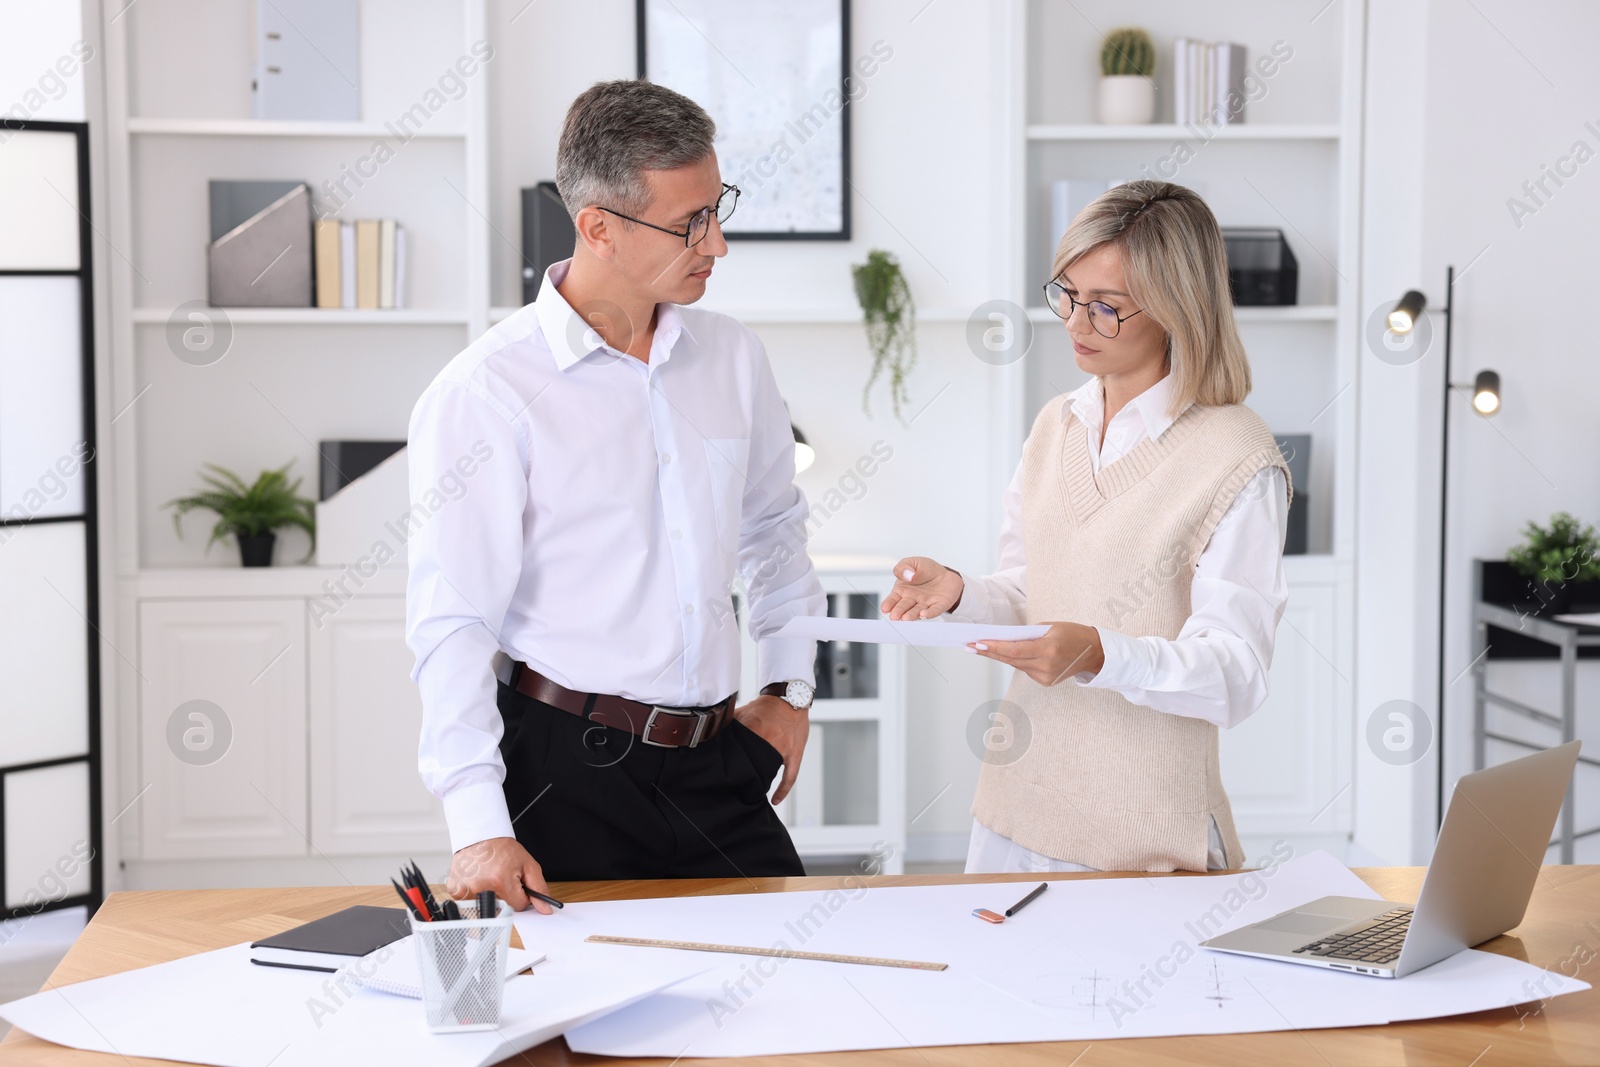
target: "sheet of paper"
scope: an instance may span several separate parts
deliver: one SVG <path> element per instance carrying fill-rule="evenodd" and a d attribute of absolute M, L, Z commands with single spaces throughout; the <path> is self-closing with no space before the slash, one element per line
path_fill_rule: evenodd
<path fill-rule="evenodd" d="M 970 917 L 975 906 L 1003 910 L 1019 894 L 1010 886 L 858 887 L 839 891 L 574 903 L 552 916 L 521 913 L 515 919 L 525 943 L 556 958 L 594 933 L 946 962 L 942 972 L 612 946 L 617 974 L 645 964 L 650 953 L 696 957 L 708 970 L 694 978 L 565 1034 L 574 1052 L 635 1056 L 729 1057 L 914 1046 L 1244 1032 L 1377 1024 L 1488 1009 L 1527 1001 L 1526 981 L 1550 997 L 1589 986 L 1499 955 L 1470 951 L 1403 980 L 1384 980 L 1220 953 L 1198 947 L 1198 941 L 1329 894 L 1375 898 L 1371 889 L 1329 854 L 1320 851 L 1259 872 L 1231 876 L 1059 881 L 1018 915 L 998 927 Z"/>
<path fill-rule="evenodd" d="M 62 1045 L 130 1057 L 140 1056 L 233 1067 L 314 1067 L 360 1063 L 438 1067 L 477 1067 L 497 1062 L 702 971 L 706 965 L 694 955 L 666 956 L 658 952 L 625 971 L 616 970 L 616 958 L 599 945 L 572 945 L 536 968 L 534 974 L 508 979 L 498 1031 L 435 1035 L 427 1031 L 420 1002 L 338 982 L 332 974 L 251 965 L 246 943 L 150 967 L 48 990 L 0 1007 L 0 1016 L 26 1032 Z"/>
<path fill-rule="evenodd" d="M 365 957 L 355 969 L 354 980 L 364 987 L 388 994 L 420 999 L 422 995 L 415 934 L 407 936 Z M 507 951 L 505 974 L 507 979 L 545 960 L 544 954 L 532 952 L 524 948 L 509 947 Z"/>
<path fill-rule="evenodd" d="M 816 616 L 803 616 L 792 619 L 772 636 L 825 641 L 844 641 L 883 644 L 899 644 L 926 647 L 959 648 L 973 642 L 988 639 L 1013 641 L 1034 639 L 1048 632 L 1047 625 L 996 625 L 965 623 L 938 620 L 896 621 L 885 619 L 846 619 Z"/>

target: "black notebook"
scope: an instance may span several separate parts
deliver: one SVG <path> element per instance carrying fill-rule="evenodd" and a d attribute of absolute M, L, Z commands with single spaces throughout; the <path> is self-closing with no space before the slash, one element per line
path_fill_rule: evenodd
<path fill-rule="evenodd" d="M 354 906 L 250 944 L 252 961 L 257 964 L 332 972 L 360 957 L 365 956 L 409 934 L 409 921 L 403 909 L 368 906 Z"/>

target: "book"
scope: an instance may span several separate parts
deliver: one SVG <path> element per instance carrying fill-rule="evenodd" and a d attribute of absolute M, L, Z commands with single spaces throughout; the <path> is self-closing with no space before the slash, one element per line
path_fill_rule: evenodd
<path fill-rule="evenodd" d="M 1180 37 L 1173 41 L 1173 68 L 1174 104 L 1173 123 L 1181 125 L 1189 120 L 1188 109 L 1189 103 L 1188 80 L 1188 38 Z"/>
<path fill-rule="evenodd" d="M 1189 95 L 1188 113 L 1186 122 L 1192 124 L 1197 121 L 1202 112 L 1203 104 L 1201 93 L 1201 55 L 1204 49 L 1203 42 L 1190 39 L 1187 44 L 1189 55 L 1188 71 Z"/>
<path fill-rule="evenodd" d="M 325 970 L 334 970 L 396 941 L 410 933 L 409 919 L 403 909 L 357 905 L 250 944 L 252 962 L 262 965 Z"/>
<path fill-rule="evenodd" d="M 407 306 L 407 263 L 406 259 L 407 243 L 407 230 L 396 223 L 395 246 L 394 292 L 394 307 L 402 308 Z"/>
<path fill-rule="evenodd" d="M 1224 42 L 1214 46 L 1218 55 L 1217 72 L 1215 80 L 1217 124 L 1243 123 L 1245 119 L 1246 90 L 1245 79 L 1247 72 L 1245 46 L 1236 43 Z"/>
<path fill-rule="evenodd" d="M 320 219 L 315 222 L 314 235 L 314 269 L 316 296 L 316 307 L 321 308 L 337 308 L 341 306 L 341 290 L 342 274 L 340 264 L 341 223 L 335 219 Z"/>
<path fill-rule="evenodd" d="M 380 305 L 380 222 L 376 220 L 357 220 L 356 224 L 356 307 L 363 309 L 377 309 Z"/>
<path fill-rule="evenodd" d="M 352 309 L 356 307 L 356 254 L 355 227 L 352 222 L 342 222 L 340 226 L 340 261 L 341 273 L 340 290 L 341 298 L 339 306 L 343 308 Z"/>
<path fill-rule="evenodd" d="M 393 219 L 382 219 L 380 223 L 379 282 L 379 296 L 378 307 L 391 310 L 395 306 L 395 264 L 396 224 Z"/>

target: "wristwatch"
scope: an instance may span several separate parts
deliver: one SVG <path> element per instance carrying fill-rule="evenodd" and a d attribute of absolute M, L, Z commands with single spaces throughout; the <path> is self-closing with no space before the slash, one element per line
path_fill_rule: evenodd
<path fill-rule="evenodd" d="M 760 691 L 762 695 L 776 696 L 784 700 L 797 710 L 807 710 L 813 702 L 814 688 L 810 683 L 797 679 L 784 682 L 775 682 L 763 687 Z"/>

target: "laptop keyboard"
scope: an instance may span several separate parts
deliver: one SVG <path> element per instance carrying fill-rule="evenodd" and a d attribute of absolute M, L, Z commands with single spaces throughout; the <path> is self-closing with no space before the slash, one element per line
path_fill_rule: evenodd
<path fill-rule="evenodd" d="M 1373 963 L 1386 964 L 1398 959 L 1409 925 L 1413 909 L 1401 907 L 1380 915 L 1372 926 L 1349 933 L 1329 936 L 1295 949 L 1293 953 L 1317 956 L 1330 956 Z"/>

